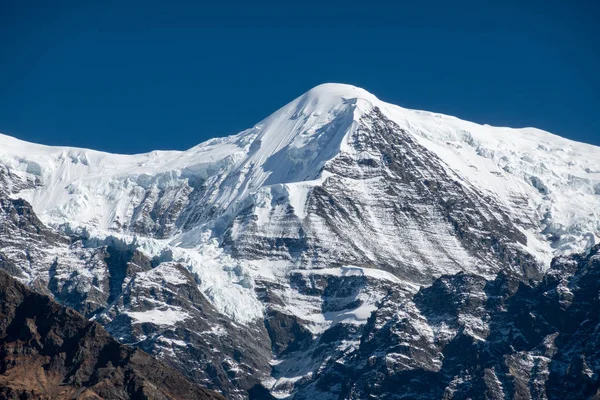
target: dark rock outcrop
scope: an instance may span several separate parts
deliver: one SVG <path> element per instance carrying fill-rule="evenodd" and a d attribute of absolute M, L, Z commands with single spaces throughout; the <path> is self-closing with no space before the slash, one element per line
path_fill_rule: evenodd
<path fill-rule="evenodd" d="M 361 343 L 351 352 L 332 359 L 324 365 L 316 379 L 306 381 L 296 387 L 296 399 L 316 398 L 322 395 L 328 398 L 363 399 L 594 399 L 600 398 L 600 302 L 600 246 L 595 246 L 589 254 L 556 258 L 549 270 L 539 282 L 524 282 L 520 276 L 501 273 L 492 282 L 470 274 L 445 275 L 439 278 L 430 287 L 422 288 L 413 298 L 412 302 L 401 302 L 393 292 L 379 303 L 379 307 L 359 333 Z"/>
<path fill-rule="evenodd" d="M 218 313 L 200 291 L 193 275 L 178 263 L 165 262 L 148 271 L 141 271 L 134 274 L 120 295 L 111 306 L 95 318 L 119 341 L 133 345 L 175 366 L 194 382 L 200 382 L 210 388 L 218 389 L 230 398 L 244 398 L 246 390 L 256 385 L 268 372 L 267 368 L 271 355 L 266 328 L 257 322 L 248 326 L 235 324 L 228 318 Z"/>
<path fill-rule="evenodd" d="M 224 399 L 217 393 L 203 388 L 190 382 L 174 369 L 154 359 L 142 351 L 120 344 L 98 324 L 87 320 L 75 311 L 60 305 L 48 297 L 32 291 L 4 272 L 0 271 L 0 399 L 178 399 Z"/>
<path fill-rule="evenodd" d="M 235 137 L 214 140 L 179 154 L 155 153 L 119 157 L 78 149 L 46 149 L 29 157 L 26 143 L 13 142 L 24 149 L 0 158 L 0 268 L 40 293 L 100 324 L 117 340 L 147 353 L 124 350 L 95 325 L 83 321 L 84 333 L 65 333 L 73 344 L 51 338 L 38 323 L 55 318 L 51 310 L 38 319 L 30 308 L 6 335 L 12 345 L 3 353 L 10 371 L 30 377 L 38 390 L 74 390 L 59 396 L 86 396 L 110 375 L 128 397 L 134 382 L 154 382 L 150 372 L 124 363 L 149 354 L 179 370 L 185 378 L 237 400 L 289 397 L 295 399 L 558 399 L 599 397 L 598 247 L 592 248 L 600 235 L 596 219 L 600 189 L 595 162 L 582 172 L 586 162 L 600 155 L 539 133 L 517 144 L 505 142 L 505 133 L 422 112 L 394 111 L 371 96 L 335 85 L 322 101 L 310 93 L 263 122 Z M 586 253 L 556 260 L 547 272 L 551 255 Z M 64 349 L 55 361 L 50 350 Z"/>
<path fill-rule="evenodd" d="M 150 258 L 136 248 L 136 244 L 128 244 L 112 236 L 100 241 L 73 234 L 69 236 L 42 223 L 28 202 L 21 199 L 13 199 L 0 193 L 0 269 L 25 282 L 38 293 L 50 296 L 58 302 L 101 324 L 121 343 L 134 346 L 178 369 L 186 378 L 223 393 L 229 398 L 245 398 L 247 390 L 256 385 L 269 374 L 271 355 L 269 337 L 261 321 L 246 325 L 235 324 L 230 318 L 219 313 L 200 291 L 198 279 L 180 264 Z M 154 315 L 150 320 L 137 320 L 134 315 Z M 175 316 L 172 322 L 162 319 L 166 314 Z"/>

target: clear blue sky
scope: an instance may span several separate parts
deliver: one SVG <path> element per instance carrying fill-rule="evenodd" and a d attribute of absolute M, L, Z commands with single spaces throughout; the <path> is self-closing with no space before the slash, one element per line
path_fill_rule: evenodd
<path fill-rule="evenodd" d="M 600 1 L 412 1 L 377 1 L 221 2 L 134 1 L 38 1 L 0 0 L 0 132 L 34 142 L 87 147 L 114 152 L 131 153 L 162 149 L 185 149 L 214 136 L 230 135 L 251 126 L 313 86 L 326 82 L 348 83 L 365 88 L 383 100 L 411 108 L 440 112 L 483 123 L 513 127 L 535 126 L 566 137 L 600 145 Z"/>

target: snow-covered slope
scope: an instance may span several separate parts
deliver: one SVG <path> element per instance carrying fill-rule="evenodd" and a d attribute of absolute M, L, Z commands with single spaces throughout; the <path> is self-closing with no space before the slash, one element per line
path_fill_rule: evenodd
<path fill-rule="evenodd" d="M 89 271 L 78 276 L 79 287 L 97 292 L 89 309 L 117 332 L 128 332 L 131 342 L 147 343 L 147 351 L 166 352 L 160 343 L 192 343 L 179 329 L 196 311 L 187 310 L 177 301 L 153 297 L 151 276 L 166 284 L 196 281 L 199 290 L 222 317 L 249 328 L 263 319 L 273 344 L 288 337 L 273 321 L 298 328 L 296 335 L 319 336 L 338 325 L 363 326 L 393 285 L 406 299 L 441 275 L 465 272 L 492 279 L 500 270 L 531 278 L 548 268 L 554 256 L 587 251 L 600 240 L 600 148 L 575 142 L 533 128 L 517 129 L 489 127 L 438 114 L 406 109 L 381 101 L 363 89 L 341 84 L 323 84 L 307 92 L 250 129 L 230 137 L 213 139 L 185 151 L 158 151 L 137 155 L 117 155 L 82 149 L 43 146 L 0 135 L 0 194 L 29 201 L 42 222 L 78 241 L 70 246 L 63 236 L 59 245 L 24 250 L 12 242 L 10 254 L 41 253 L 33 260 L 23 255 L 15 267 L 23 272 L 21 279 L 45 286 L 59 298 L 52 285 L 77 292 L 76 301 L 90 301 L 71 282 L 78 271 Z M 319 361 L 309 357 L 300 368 L 282 344 L 269 385 L 280 395 L 292 391 L 296 381 L 319 368 Z M 127 253 L 127 269 L 118 281 L 106 254 L 117 250 Z M 161 332 L 171 325 L 168 338 L 154 339 L 131 328 L 142 320 Z M 176 276 L 147 272 L 158 265 Z M 336 351 L 352 346 L 351 332 Z M 152 261 L 133 262 L 130 255 L 138 253 Z M 339 289 L 340 281 L 353 283 L 350 292 Z M 22 206 L 6 203 L 7 214 Z M 181 275 L 180 264 L 193 278 Z M 169 320 L 154 321 L 167 313 Z M 63 267 L 60 260 L 71 259 Z"/>
<path fill-rule="evenodd" d="M 27 175 L 39 183 L 35 189 L 19 192 L 18 196 L 29 200 L 44 222 L 56 225 L 65 223 L 108 231 L 135 232 L 137 224 L 167 225 L 157 234 L 158 227 L 147 228 L 147 236 L 174 237 L 208 222 L 211 229 L 224 228 L 249 200 L 255 201 L 262 188 L 280 186 L 299 219 L 305 217 L 306 198 L 311 189 L 327 178 L 322 169 L 326 162 L 343 153 L 352 152 L 352 135 L 361 117 L 375 107 L 443 161 L 447 170 L 495 197 L 510 213 L 536 225 L 527 231 L 532 240 L 550 238 L 550 243 L 535 243 L 539 255 L 582 250 L 598 239 L 598 198 L 600 191 L 600 148 L 575 142 L 532 128 L 521 129 L 499 128 L 475 124 L 439 114 L 409 110 L 383 102 L 364 90 L 348 85 L 324 84 L 309 91 L 250 129 L 232 137 L 213 139 L 184 152 L 159 151 L 138 155 L 117 155 L 82 149 L 35 145 L 6 136 L 0 136 L 0 162 L 13 172 Z M 189 215 L 165 221 L 144 221 L 144 211 L 149 209 L 159 213 L 177 206 L 187 209 Z M 199 184 L 206 189 L 192 206 L 184 198 Z M 256 210 L 259 224 L 263 222 L 265 211 L 260 198 Z M 215 223 L 215 217 L 225 217 L 222 227 Z M 364 154 L 353 154 L 358 157 L 369 157 Z"/>
<path fill-rule="evenodd" d="M 169 192 L 159 199 L 163 208 L 171 205 L 182 194 L 168 189 L 192 186 L 193 180 L 202 180 L 210 191 L 201 199 L 203 208 L 216 208 L 218 214 L 238 211 L 240 204 L 266 186 L 284 185 L 296 214 L 303 218 L 307 192 L 325 178 L 321 172 L 325 162 L 352 147 L 352 133 L 361 116 L 376 107 L 385 115 L 443 160 L 447 168 L 471 183 L 495 196 L 516 215 L 535 210 L 536 222 L 544 220 L 545 232 L 561 237 L 552 244 L 559 251 L 582 250 L 593 237 L 598 238 L 598 196 L 600 192 L 600 148 L 575 142 L 532 128 L 519 129 L 499 128 L 475 124 L 439 114 L 409 110 L 383 102 L 364 90 L 349 85 L 325 84 L 311 90 L 250 129 L 232 137 L 213 139 L 186 151 L 158 151 L 137 155 L 118 155 L 76 148 L 43 146 L 24 142 L 4 135 L 0 136 L 0 161 L 14 173 L 18 172 L 39 180 L 39 186 L 32 190 L 20 192 L 19 196 L 29 200 L 44 222 L 56 225 L 66 222 L 110 231 L 124 225 L 129 228 L 140 217 L 138 208 L 154 190 Z M 170 237 L 191 227 L 179 220 Z M 520 205 L 520 200 L 531 201 L 527 206 Z"/>

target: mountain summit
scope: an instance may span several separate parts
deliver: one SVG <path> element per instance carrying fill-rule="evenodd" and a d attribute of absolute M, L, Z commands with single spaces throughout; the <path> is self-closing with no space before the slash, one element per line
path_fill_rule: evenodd
<path fill-rule="evenodd" d="M 449 375 L 439 381 L 442 392 L 468 381 L 466 362 L 445 371 L 446 345 L 463 337 L 485 342 L 493 330 L 487 322 L 499 310 L 471 305 L 494 296 L 486 282 L 538 285 L 564 257 L 591 257 L 600 236 L 600 149 L 537 130 L 490 127 L 439 114 L 405 109 L 382 101 L 363 89 L 341 84 L 323 84 L 312 89 L 251 128 L 233 136 L 209 140 L 186 151 L 158 151 L 136 155 L 117 155 L 82 149 L 35 145 L 0 135 L 0 198 L 3 204 L 0 265 L 21 280 L 103 324 L 117 339 L 162 357 L 198 381 L 239 399 L 264 389 L 278 396 L 333 398 L 346 396 L 360 379 L 335 389 L 336 366 L 363 362 L 392 377 L 415 369 Z M 451 317 L 435 315 L 430 302 L 459 292 L 473 301 L 465 309 L 457 298 Z M 480 370 L 484 384 L 498 393 L 515 389 L 497 372 Z M 413 335 L 406 353 L 403 335 Z M 390 336 L 380 342 L 366 343 L 379 335 Z M 328 384 L 319 379 L 329 373 Z"/>

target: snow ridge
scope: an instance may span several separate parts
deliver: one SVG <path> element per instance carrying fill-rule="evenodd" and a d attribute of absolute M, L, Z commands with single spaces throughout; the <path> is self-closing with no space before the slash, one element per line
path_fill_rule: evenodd
<path fill-rule="evenodd" d="M 600 148 L 568 140 L 534 128 L 514 129 L 480 125 L 440 114 L 405 109 L 382 101 L 363 89 L 344 84 L 324 84 L 310 90 L 253 127 L 234 136 L 212 139 L 185 151 L 155 151 L 145 154 L 121 155 L 76 148 L 41 146 L 0 134 L 0 163 L 15 177 L 35 184 L 12 195 L 28 200 L 43 222 L 67 232 L 81 232 L 100 241 L 113 236 L 136 245 L 150 256 L 182 263 L 199 278 L 201 289 L 218 310 L 244 323 L 261 317 L 263 305 L 255 295 L 256 281 L 275 281 L 299 268 L 326 267 L 291 255 L 290 244 L 278 248 L 279 255 L 265 258 L 236 255 L 229 247 L 228 238 L 234 242 L 252 229 L 264 236 L 301 241 L 308 226 L 318 235 L 319 228 L 314 221 L 315 210 L 309 207 L 309 197 L 316 188 L 336 179 L 326 167 L 331 160 L 352 156 L 363 164 L 375 162 L 370 154 L 356 151 L 355 135 L 365 115 L 377 110 L 441 160 L 448 174 L 467 187 L 493 198 L 528 239 L 523 248 L 546 268 L 554 255 L 586 251 L 600 240 Z M 411 280 L 392 270 L 392 275 L 411 284 Z M 451 243 L 456 241 L 448 235 L 439 240 Z M 362 250 L 367 253 L 372 250 L 366 241 Z M 365 192 L 359 195 L 367 199 L 375 194 Z"/>

